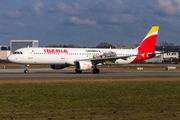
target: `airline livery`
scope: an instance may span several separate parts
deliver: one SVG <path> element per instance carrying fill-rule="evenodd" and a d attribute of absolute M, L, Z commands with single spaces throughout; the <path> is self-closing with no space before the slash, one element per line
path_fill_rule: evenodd
<path fill-rule="evenodd" d="M 98 68 L 96 67 L 99 65 L 103 65 L 107 63 L 107 61 L 112 63 L 121 64 L 129 64 L 145 60 L 154 57 L 156 54 L 160 54 L 154 50 L 158 33 L 159 26 L 153 26 L 149 32 L 145 37 L 139 46 L 135 49 L 114 49 L 108 48 L 110 49 L 89 48 L 36 48 L 30 47 L 17 49 L 12 55 L 8 56 L 8 61 L 15 63 L 22 64 L 26 65 L 26 70 L 25 68 L 24 73 L 28 73 L 28 66 L 31 65 L 50 65 L 52 69 L 62 69 L 71 65 L 75 66 L 75 69 L 76 73 L 80 73 L 84 70 L 92 69 L 93 74 L 94 73 L 98 73 L 100 72 Z"/>

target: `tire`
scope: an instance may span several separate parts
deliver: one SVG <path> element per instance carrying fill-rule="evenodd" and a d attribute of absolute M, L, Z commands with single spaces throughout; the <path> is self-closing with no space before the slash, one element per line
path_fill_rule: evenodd
<path fill-rule="evenodd" d="M 24 70 L 24 73 L 29 73 L 29 71 L 28 70 Z"/>
<path fill-rule="evenodd" d="M 82 73 L 82 71 L 80 70 L 75 69 L 75 72 L 78 73 Z"/>
<path fill-rule="evenodd" d="M 101 71 L 97 68 L 95 68 L 95 70 L 94 68 L 92 72 L 95 74 L 97 74 Z"/>

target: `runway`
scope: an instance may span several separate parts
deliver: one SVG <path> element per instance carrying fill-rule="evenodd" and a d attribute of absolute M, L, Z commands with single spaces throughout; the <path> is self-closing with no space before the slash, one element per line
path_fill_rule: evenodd
<path fill-rule="evenodd" d="M 67 71 L 58 72 L 54 72 L 48 71 L 52 69 L 29 69 L 30 73 L 27 74 L 23 73 L 23 69 L 0 69 L 0 79 L 26 79 L 43 78 L 111 78 L 128 77 L 180 77 L 180 71 L 144 71 L 130 71 L 124 72 L 120 71 L 106 72 L 101 72 L 98 74 L 93 74 L 92 72 L 88 71 L 83 71 L 82 73 L 78 74 L 71 70 L 73 69 L 70 68 L 68 69 L 64 69 Z M 41 71 L 42 70 L 44 71 Z"/>

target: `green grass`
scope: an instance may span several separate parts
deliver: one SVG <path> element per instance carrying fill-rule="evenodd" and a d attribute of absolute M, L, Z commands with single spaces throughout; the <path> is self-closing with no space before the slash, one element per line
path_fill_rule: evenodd
<path fill-rule="evenodd" d="M 121 119 L 138 120 L 143 119 L 152 120 L 161 119 L 165 120 L 180 119 L 180 78 L 171 78 L 178 80 L 170 81 L 163 80 L 165 81 L 158 81 L 158 78 L 148 78 L 148 80 L 143 81 L 143 77 L 141 81 L 136 81 L 136 78 L 131 78 L 135 80 L 130 81 L 126 81 L 126 77 L 124 81 L 120 80 L 106 82 L 93 80 L 95 82 L 79 82 L 81 81 L 73 82 L 65 82 L 61 81 L 56 83 L 33 83 L 27 84 L 23 83 L 11 84 L 0 84 L 0 118 L 8 120 L 13 117 L 16 119 L 41 119 L 48 120 L 49 118 L 64 119 L 97 119 L 95 120 L 104 119 Z"/>

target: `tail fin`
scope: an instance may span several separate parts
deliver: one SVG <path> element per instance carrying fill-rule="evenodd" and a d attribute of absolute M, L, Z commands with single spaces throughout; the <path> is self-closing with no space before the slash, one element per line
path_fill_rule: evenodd
<path fill-rule="evenodd" d="M 141 43 L 137 49 L 139 50 L 148 51 L 154 51 L 157 37 L 159 28 L 159 26 L 153 26 L 149 32 Z"/>

